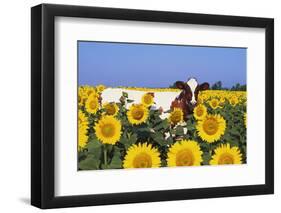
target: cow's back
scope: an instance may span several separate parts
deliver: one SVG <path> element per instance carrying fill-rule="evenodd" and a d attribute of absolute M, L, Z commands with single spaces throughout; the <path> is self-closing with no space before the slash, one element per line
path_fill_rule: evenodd
<path fill-rule="evenodd" d="M 140 91 L 136 89 L 132 90 L 132 89 L 112 88 L 106 88 L 102 93 L 102 103 L 109 102 L 119 102 L 120 97 L 122 96 L 122 92 L 126 92 L 128 94 L 128 98 L 135 101 L 132 103 L 128 103 L 126 108 L 130 107 L 131 104 L 136 103 L 141 103 L 141 99 L 144 94 L 149 92 L 154 93 L 154 100 L 155 104 L 153 106 L 157 108 L 162 107 L 164 111 L 166 111 L 170 109 L 171 104 L 180 93 L 182 91 L 156 91 L 152 89 L 151 91 L 147 90 L 148 91 Z"/>

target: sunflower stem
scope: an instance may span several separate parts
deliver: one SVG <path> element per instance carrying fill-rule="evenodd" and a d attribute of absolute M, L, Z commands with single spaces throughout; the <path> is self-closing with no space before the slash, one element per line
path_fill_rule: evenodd
<path fill-rule="evenodd" d="M 105 144 L 104 149 L 104 160 L 105 168 L 107 168 L 107 147 Z"/>

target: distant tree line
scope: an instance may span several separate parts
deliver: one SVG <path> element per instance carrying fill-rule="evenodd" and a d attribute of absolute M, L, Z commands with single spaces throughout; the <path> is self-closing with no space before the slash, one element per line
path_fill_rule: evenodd
<path fill-rule="evenodd" d="M 222 86 L 222 82 L 220 81 L 216 82 L 211 86 L 212 91 L 213 90 L 224 90 L 239 91 L 246 91 L 247 87 L 246 88 L 246 84 L 242 85 L 238 83 L 237 83 L 233 86 L 230 88 L 224 87 Z"/>
<path fill-rule="evenodd" d="M 246 91 L 247 87 L 246 88 L 246 84 L 240 85 L 242 84 L 237 83 L 233 86 L 231 88 L 223 87 L 222 82 L 220 81 L 218 81 L 216 82 L 210 86 L 210 89 L 215 90 L 224 90 L 239 91 Z M 174 84 L 172 85 L 170 85 L 169 88 L 176 88 L 176 85 Z"/>

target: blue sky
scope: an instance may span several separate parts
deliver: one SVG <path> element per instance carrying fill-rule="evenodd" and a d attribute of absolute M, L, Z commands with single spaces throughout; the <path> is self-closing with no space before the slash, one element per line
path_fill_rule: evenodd
<path fill-rule="evenodd" d="M 190 77 L 196 77 L 200 83 L 205 82 L 212 84 L 220 80 L 224 87 L 230 87 L 237 83 L 246 84 L 246 54 L 247 50 L 244 48 L 229 48 L 211 47 L 189 46 L 147 44 L 125 43 L 97 42 L 78 41 L 78 65 L 79 85 L 92 85 L 103 84 L 109 87 L 124 86 L 147 87 L 159 88 L 160 87 L 167 87 L 178 80 L 185 81 Z"/>

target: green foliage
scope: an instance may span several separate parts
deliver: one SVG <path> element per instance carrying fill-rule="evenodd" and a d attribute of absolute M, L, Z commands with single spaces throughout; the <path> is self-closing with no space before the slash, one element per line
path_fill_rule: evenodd
<path fill-rule="evenodd" d="M 218 141 L 211 143 L 202 140 L 199 136 L 196 128 L 197 122 L 192 114 L 187 116 L 185 122 L 177 125 L 171 125 L 167 119 L 161 119 L 161 111 L 156 109 L 149 108 L 149 117 L 145 123 L 138 125 L 133 125 L 128 121 L 126 103 L 132 103 L 134 100 L 129 99 L 128 93 L 123 92 L 119 102 L 117 103 L 119 111 L 116 117 L 122 124 L 122 133 L 119 141 L 115 145 L 104 144 L 97 139 L 93 127 L 103 114 L 104 110 L 99 110 L 96 115 L 86 113 L 89 123 L 88 138 L 88 142 L 86 146 L 83 150 L 79 150 L 78 155 L 78 169 L 81 170 L 118 169 L 122 168 L 124 159 L 129 148 L 135 144 L 144 143 L 149 143 L 160 152 L 161 162 L 161 166 L 163 167 L 167 166 L 167 154 L 171 146 L 178 141 L 183 140 L 194 140 L 198 143 L 202 152 L 202 157 L 203 161 L 200 165 L 209 165 L 209 163 L 215 150 L 219 145 L 229 143 L 231 147 L 234 146 L 239 147 L 242 154 L 243 163 L 246 163 L 246 155 L 247 151 L 246 140 L 246 128 L 244 122 L 244 114 L 246 111 L 246 105 L 242 103 L 233 106 L 226 102 L 222 108 L 213 109 L 206 103 L 205 103 L 208 113 L 213 114 L 220 114 L 226 121 L 226 130 L 222 137 Z M 224 89 L 220 81 L 212 85 L 212 89 Z M 237 84 L 233 90 L 241 90 L 246 89 L 246 86 Z"/>

